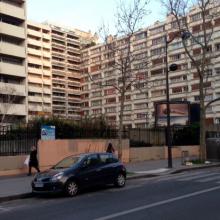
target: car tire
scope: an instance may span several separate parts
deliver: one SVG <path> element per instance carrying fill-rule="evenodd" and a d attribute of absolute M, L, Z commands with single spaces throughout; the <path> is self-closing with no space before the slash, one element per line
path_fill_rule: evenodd
<path fill-rule="evenodd" d="M 66 184 L 65 191 L 67 195 L 67 196 L 72 197 L 76 196 L 77 195 L 79 191 L 79 187 L 77 183 L 75 182 L 77 181 L 69 180 Z"/>
<path fill-rule="evenodd" d="M 119 173 L 115 179 L 114 185 L 117 187 L 121 188 L 125 186 L 126 182 L 126 178 L 124 174 L 120 173 Z"/>

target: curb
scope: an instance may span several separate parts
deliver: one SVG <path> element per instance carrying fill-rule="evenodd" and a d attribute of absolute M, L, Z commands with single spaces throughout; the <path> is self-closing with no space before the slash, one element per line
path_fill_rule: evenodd
<path fill-rule="evenodd" d="M 15 195 L 10 196 L 0 197 L 0 203 L 1 203 L 9 201 L 21 199 L 25 199 L 33 197 L 33 194 L 31 193 L 25 193 L 21 194 Z"/>
<path fill-rule="evenodd" d="M 169 173 L 172 174 L 176 174 L 187 171 L 194 170 L 203 169 L 215 167 L 220 167 L 220 164 L 210 164 L 212 165 L 208 165 L 193 167 L 184 168 L 176 170 L 175 170 Z"/>

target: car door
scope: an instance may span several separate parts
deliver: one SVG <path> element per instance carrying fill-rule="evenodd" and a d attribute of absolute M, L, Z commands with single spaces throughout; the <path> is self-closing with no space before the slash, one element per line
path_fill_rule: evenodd
<path fill-rule="evenodd" d="M 105 184 L 112 183 L 114 181 L 116 170 L 116 166 L 114 165 L 116 165 L 113 160 L 113 155 L 108 153 L 104 154 L 100 154 L 99 157 L 100 155 L 100 161 L 102 165 L 101 165 L 100 169 L 101 175 L 101 179 Z"/>
<path fill-rule="evenodd" d="M 99 158 L 97 154 L 93 154 L 91 155 L 90 155 L 83 161 L 82 166 L 80 170 L 79 175 L 80 182 L 83 187 L 87 187 L 95 185 L 100 184 L 100 169 L 99 171 L 100 166 L 100 162 Z"/>

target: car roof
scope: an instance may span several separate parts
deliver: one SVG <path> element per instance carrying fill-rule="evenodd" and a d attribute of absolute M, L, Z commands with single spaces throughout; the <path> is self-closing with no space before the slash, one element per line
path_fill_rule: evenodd
<path fill-rule="evenodd" d="M 102 154 L 111 154 L 113 153 L 103 152 L 92 152 L 88 153 L 83 153 L 75 155 L 71 155 L 67 157 L 75 157 L 73 156 L 77 157 L 81 157 L 94 155 L 99 154 L 99 155 Z"/>

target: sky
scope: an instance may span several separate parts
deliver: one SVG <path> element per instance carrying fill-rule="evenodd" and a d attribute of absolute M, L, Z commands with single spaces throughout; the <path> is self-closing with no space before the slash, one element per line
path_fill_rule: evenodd
<path fill-rule="evenodd" d="M 90 31 L 93 33 L 97 32 L 102 23 L 108 24 L 110 27 L 110 32 L 113 33 L 114 31 L 114 18 L 115 10 L 119 0 L 27 0 L 27 14 L 28 20 L 37 22 L 41 22 L 48 21 L 60 25 L 73 28 L 77 28 L 84 31 Z M 143 27 L 146 27 L 154 23 L 155 21 L 160 20 L 162 21 L 164 17 L 164 12 L 161 11 L 161 5 L 158 0 L 151 0 L 148 8 L 151 12 L 144 21 Z M 126 0 L 124 1 L 130 1 Z"/>

